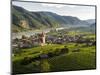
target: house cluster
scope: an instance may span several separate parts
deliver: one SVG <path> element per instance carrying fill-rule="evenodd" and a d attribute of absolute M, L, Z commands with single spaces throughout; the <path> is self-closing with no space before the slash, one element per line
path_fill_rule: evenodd
<path fill-rule="evenodd" d="M 12 44 L 12 48 L 28 48 L 36 46 L 40 46 L 38 45 L 43 46 L 47 43 L 45 43 L 45 38 L 46 36 L 44 32 L 41 33 L 36 35 L 31 35 L 33 36 L 28 37 L 24 35 L 22 35 L 21 39 L 15 38 L 17 39 L 13 39 Z"/>
<path fill-rule="evenodd" d="M 79 35 L 71 36 L 67 35 L 63 35 L 61 36 L 47 36 L 47 40 L 46 38 L 47 43 L 59 44 L 63 44 L 71 42 L 80 43 L 84 43 L 91 44 L 91 45 L 95 43 L 94 39 L 91 38 L 91 39 L 82 38 L 86 35 Z"/>
<path fill-rule="evenodd" d="M 15 48 L 28 48 L 36 46 L 43 46 L 47 44 L 65 44 L 70 42 L 81 43 L 86 43 L 88 45 L 94 45 L 97 43 L 93 40 L 95 39 L 90 38 L 92 39 L 84 38 L 83 37 L 87 35 L 77 35 L 73 36 L 67 35 L 63 35 L 63 34 L 59 36 L 47 35 L 43 32 L 40 34 L 33 35 L 29 37 L 26 37 L 24 34 L 21 39 L 19 39 L 17 38 L 12 41 L 13 42 L 12 47 Z"/>

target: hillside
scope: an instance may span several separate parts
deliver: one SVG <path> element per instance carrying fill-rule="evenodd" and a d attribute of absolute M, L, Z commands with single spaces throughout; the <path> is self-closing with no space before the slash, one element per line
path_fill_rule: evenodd
<path fill-rule="evenodd" d="M 84 21 L 89 22 L 87 23 L 91 24 L 95 23 L 95 19 L 89 19 Z"/>
<path fill-rule="evenodd" d="M 77 18 L 78 17 L 66 16 L 62 16 L 55 13 L 42 11 L 40 12 L 31 12 L 21 7 L 17 6 L 14 6 L 13 4 L 12 9 L 12 30 L 13 32 L 17 32 L 25 30 L 36 29 L 42 29 L 46 28 L 59 27 L 63 26 L 74 25 L 74 26 L 77 25 L 88 25 L 90 24 L 86 21 L 83 21 Z"/>
<path fill-rule="evenodd" d="M 81 44 L 77 46 L 75 46 L 75 43 L 71 43 L 67 44 L 67 46 L 69 50 L 68 54 L 66 51 L 65 53 L 60 55 L 55 55 L 55 54 L 58 54 L 59 52 L 60 51 L 56 52 L 55 51 L 63 48 L 65 46 L 63 45 L 59 45 L 55 44 L 43 46 L 41 51 L 41 47 L 37 47 L 28 49 L 21 49 L 20 55 L 16 54 L 17 55 L 11 58 L 13 58 L 12 62 L 13 60 L 13 72 L 16 74 L 24 74 L 29 73 L 46 72 L 50 72 L 65 71 L 78 70 L 91 69 L 95 69 L 96 65 L 95 64 L 95 46 L 84 46 L 84 44 Z M 42 51 L 48 54 L 49 52 L 53 52 L 54 53 L 55 57 L 54 55 L 54 57 L 49 57 L 48 59 L 34 60 L 31 62 L 29 61 L 35 58 L 36 57 L 41 54 L 40 52 Z M 78 48 L 81 50 L 77 52 L 74 52 L 74 50 Z M 24 59 L 27 55 L 28 59 Z"/>

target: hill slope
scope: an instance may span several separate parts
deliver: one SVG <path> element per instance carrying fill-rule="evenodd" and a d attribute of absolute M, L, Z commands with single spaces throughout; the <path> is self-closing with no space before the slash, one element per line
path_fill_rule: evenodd
<path fill-rule="evenodd" d="M 27 30 L 28 29 L 38 29 L 47 28 L 58 27 L 70 25 L 89 25 L 89 23 L 85 21 L 83 21 L 77 18 L 78 17 L 66 16 L 62 16 L 55 13 L 42 11 L 40 12 L 31 12 L 21 7 L 17 6 L 14 6 L 13 4 L 12 9 L 12 21 L 13 29 L 12 27 L 13 31 L 13 32 L 17 32 L 25 29 Z"/>

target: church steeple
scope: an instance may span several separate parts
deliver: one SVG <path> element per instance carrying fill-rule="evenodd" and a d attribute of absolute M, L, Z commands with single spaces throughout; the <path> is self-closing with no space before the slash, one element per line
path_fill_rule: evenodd
<path fill-rule="evenodd" d="M 46 44 L 45 39 L 46 36 L 44 32 L 43 31 L 40 35 L 40 45 L 43 46 Z"/>

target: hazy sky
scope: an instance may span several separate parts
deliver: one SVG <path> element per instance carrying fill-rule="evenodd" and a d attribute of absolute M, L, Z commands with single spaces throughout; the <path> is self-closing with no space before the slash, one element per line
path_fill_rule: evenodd
<path fill-rule="evenodd" d="M 82 20 L 91 19 L 95 19 L 95 7 L 93 6 L 84 6 L 70 5 L 56 4 L 51 4 L 41 3 L 37 3 L 23 2 L 15 2 L 15 1 L 11 3 L 14 5 L 16 5 L 24 8 L 30 11 L 46 11 L 53 12 L 60 15 L 67 16 L 73 16 L 77 17 Z"/>

